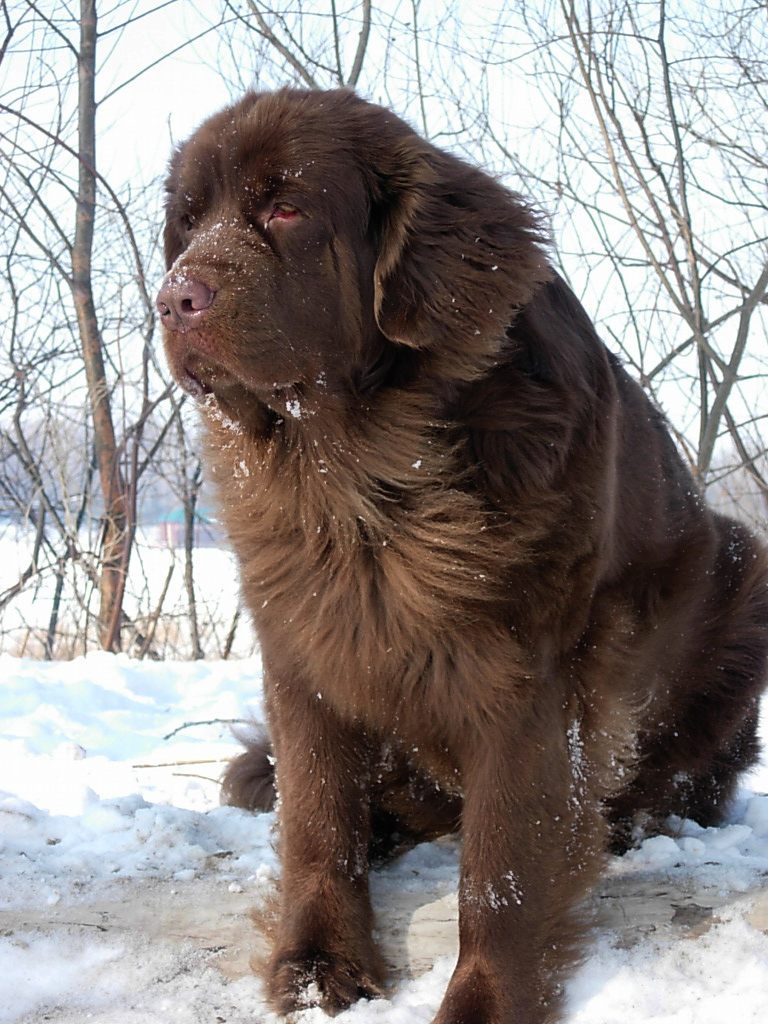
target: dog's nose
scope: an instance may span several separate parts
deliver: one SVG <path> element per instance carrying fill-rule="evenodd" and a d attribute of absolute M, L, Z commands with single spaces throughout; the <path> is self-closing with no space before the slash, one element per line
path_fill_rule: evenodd
<path fill-rule="evenodd" d="M 212 304 L 216 293 L 206 284 L 198 279 L 168 275 L 162 285 L 156 300 L 156 306 L 164 326 L 172 330 L 186 330 L 198 325 Z"/>

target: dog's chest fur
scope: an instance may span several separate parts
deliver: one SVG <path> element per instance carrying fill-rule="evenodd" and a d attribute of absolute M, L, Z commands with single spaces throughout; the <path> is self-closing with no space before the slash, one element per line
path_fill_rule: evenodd
<path fill-rule="evenodd" d="M 437 713 L 446 702 L 467 700 L 467 680 L 492 677 L 502 650 L 507 669 L 518 653 L 510 611 L 515 568 L 528 560 L 537 527 L 523 520 L 516 524 L 487 507 L 471 487 L 462 488 L 456 439 L 441 425 L 408 429 L 407 407 L 395 421 L 380 417 L 330 441 L 320 430 L 307 437 L 300 424 L 286 423 L 281 436 L 255 444 L 235 426 L 212 422 L 208 439 L 209 461 L 220 491 L 222 514 L 240 564 L 243 589 L 267 658 L 342 710 L 365 719 L 396 718 L 415 696 L 428 707 L 433 692 Z"/>

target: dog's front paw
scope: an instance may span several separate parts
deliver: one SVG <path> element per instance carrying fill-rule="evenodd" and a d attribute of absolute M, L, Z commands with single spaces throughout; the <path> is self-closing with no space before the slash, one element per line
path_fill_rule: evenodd
<path fill-rule="evenodd" d="M 509 985 L 505 982 L 503 970 L 493 970 L 486 960 L 459 963 L 450 982 L 439 1011 L 432 1024 L 544 1024 L 555 1019 L 535 996 L 535 992 L 522 985 L 514 986 L 515 995 L 511 995 Z"/>
<path fill-rule="evenodd" d="M 459 978 L 453 977 L 433 1024 L 502 1024 L 498 1001 L 486 978 L 468 973 Z M 506 1024 L 506 1017 L 502 1023 Z"/>
<path fill-rule="evenodd" d="M 371 999 L 382 995 L 381 973 L 376 965 L 366 965 L 354 959 L 316 949 L 276 952 L 270 961 L 267 974 L 267 983 L 270 1000 L 277 1011 L 284 1014 L 317 1005 L 330 1015 L 334 1015 L 361 999 Z"/>

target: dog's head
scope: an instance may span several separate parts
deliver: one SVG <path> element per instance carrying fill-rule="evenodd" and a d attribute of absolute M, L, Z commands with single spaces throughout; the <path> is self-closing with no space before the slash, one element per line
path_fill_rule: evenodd
<path fill-rule="evenodd" d="M 167 182 L 165 245 L 168 272 L 157 299 L 170 365 L 180 385 L 198 396 L 211 392 L 235 412 L 253 398 L 281 409 L 287 396 L 316 388 L 355 389 L 384 354 L 406 349 L 422 353 L 423 364 L 450 380 L 468 380 L 480 374 L 498 354 L 511 318 L 550 274 L 537 220 L 523 202 L 488 176 L 430 145 L 395 115 L 344 90 L 325 92 L 284 90 L 273 94 L 250 94 L 205 122 L 174 154 Z"/>

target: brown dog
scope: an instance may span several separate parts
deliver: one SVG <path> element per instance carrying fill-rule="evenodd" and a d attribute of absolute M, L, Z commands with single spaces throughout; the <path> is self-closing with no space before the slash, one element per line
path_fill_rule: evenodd
<path fill-rule="evenodd" d="M 561 973 L 578 949 L 578 905 L 599 870 L 607 841 L 621 848 L 638 818 L 650 823 L 672 813 L 717 822 L 741 771 L 755 761 L 757 711 L 768 651 L 768 579 L 763 553 L 742 527 L 706 509 L 657 412 L 599 340 L 585 312 L 547 261 L 540 224 L 523 201 L 486 175 L 425 142 L 397 117 L 346 92 L 287 91 L 251 95 L 207 121 L 173 156 L 167 187 L 167 276 L 158 299 L 170 365 L 180 385 L 201 398 L 207 455 L 263 651 L 267 705 L 281 799 L 282 913 L 266 979 L 274 1006 L 285 1013 L 314 997 L 329 1012 L 381 991 L 382 965 L 371 938 L 368 868 L 370 847 L 396 833 L 418 839 L 461 827 L 460 959 L 437 1018 L 439 1024 L 535 1024 L 558 1020 Z M 254 747 L 234 768 L 227 785 L 239 802 L 266 803 L 263 750 Z"/>

